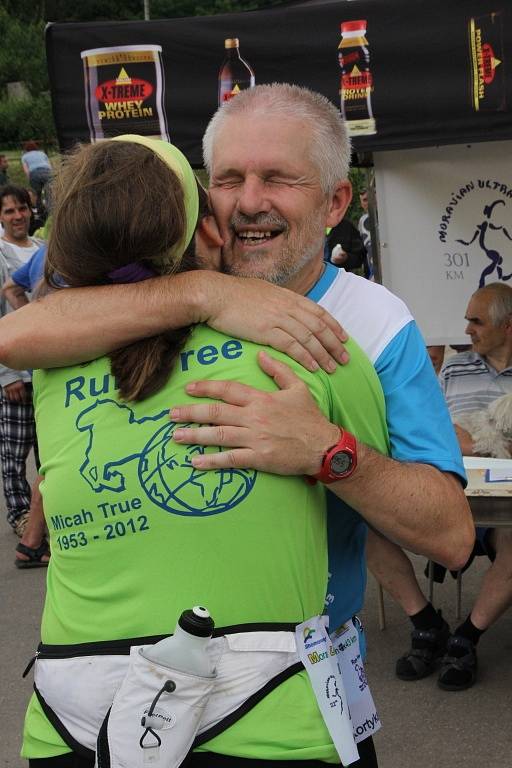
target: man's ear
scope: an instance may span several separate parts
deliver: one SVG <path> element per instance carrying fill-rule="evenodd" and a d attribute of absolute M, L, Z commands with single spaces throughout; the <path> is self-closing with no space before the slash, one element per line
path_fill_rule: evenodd
<path fill-rule="evenodd" d="M 327 212 L 326 225 L 328 227 L 334 227 L 342 220 L 349 206 L 352 199 L 352 184 L 347 180 L 338 183 L 330 198 Z"/>
<path fill-rule="evenodd" d="M 196 256 L 199 266 L 204 269 L 219 270 L 221 261 L 221 248 L 223 244 L 215 219 L 212 214 L 201 218 L 195 233 L 195 242 Z"/>
<path fill-rule="evenodd" d="M 511 338 L 512 336 L 512 316 L 510 316 L 505 320 L 504 325 L 504 329 L 509 338 Z"/>
<path fill-rule="evenodd" d="M 222 247 L 223 243 L 214 215 L 210 214 L 202 217 L 198 227 L 201 235 L 208 243 L 210 247 Z"/>

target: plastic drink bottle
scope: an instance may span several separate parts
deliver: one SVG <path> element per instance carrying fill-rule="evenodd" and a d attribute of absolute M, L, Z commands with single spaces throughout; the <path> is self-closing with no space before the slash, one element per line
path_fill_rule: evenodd
<path fill-rule="evenodd" d="M 225 40 L 226 57 L 220 69 L 218 79 L 218 100 L 219 106 L 236 95 L 242 90 L 255 86 L 255 78 L 254 73 L 250 66 L 240 55 L 238 38 L 229 38 Z"/>
<path fill-rule="evenodd" d="M 178 671 L 203 677 L 213 677 L 215 673 L 214 666 L 208 654 L 207 650 L 214 628 L 214 622 L 206 608 L 195 605 L 195 607 L 184 611 L 180 616 L 173 635 L 141 651 L 142 656 L 151 661 Z"/>
<path fill-rule="evenodd" d="M 373 79 L 370 67 L 370 58 L 368 42 L 366 36 L 367 20 L 341 22 L 341 39 L 338 49 L 338 59 L 341 70 L 340 95 L 340 105 L 342 114 L 347 123 L 348 132 L 351 136 L 355 136 L 376 133 L 376 125 L 372 109 L 371 97 L 373 90 Z"/>

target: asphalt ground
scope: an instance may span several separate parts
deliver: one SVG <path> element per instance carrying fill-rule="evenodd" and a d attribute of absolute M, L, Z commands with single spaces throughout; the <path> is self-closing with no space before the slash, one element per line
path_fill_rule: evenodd
<path fill-rule="evenodd" d="M 370 576 L 365 609 L 362 616 L 367 633 L 368 647 L 367 674 L 383 725 L 375 740 L 381 768 L 512 768 L 512 610 L 508 611 L 480 640 L 478 677 L 474 686 L 467 691 L 452 693 L 442 691 L 437 687 L 435 674 L 423 680 L 410 683 L 399 681 L 394 674 L 394 662 L 408 647 L 410 627 L 408 620 L 390 598 L 385 598 L 387 627 L 384 631 L 379 630 L 376 584 Z M 17 540 L 5 520 L 3 494 L 0 501 L 0 581 L 1 588 L 0 721 L 0 765 L 4 768 L 20 768 L 27 765 L 19 756 L 20 741 L 24 710 L 31 692 L 32 674 L 23 680 L 21 674 L 38 644 L 40 618 L 45 589 L 46 569 L 19 570 L 14 567 L 14 551 Z M 480 557 L 463 578 L 462 609 L 463 618 L 468 613 L 487 563 Z M 453 628 L 455 621 L 455 582 L 449 575 L 443 585 L 435 585 L 435 601 Z M 425 583 L 422 558 L 413 558 L 421 583 Z"/>

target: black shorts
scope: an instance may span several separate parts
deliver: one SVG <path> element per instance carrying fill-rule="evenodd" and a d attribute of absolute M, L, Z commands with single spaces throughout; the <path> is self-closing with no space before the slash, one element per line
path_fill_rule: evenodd
<path fill-rule="evenodd" d="M 496 552 L 490 540 L 490 535 L 493 529 L 491 528 L 487 528 L 476 526 L 476 539 L 474 549 L 474 555 L 478 556 L 480 555 L 487 556 L 493 563 L 496 556 Z"/>
<path fill-rule="evenodd" d="M 193 752 L 183 764 L 182 768 L 293 768 L 328 768 L 328 764 L 322 761 L 275 761 L 244 759 L 219 755 L 214 753 Z M 94 768 L 94 760 L 81 757 L 72 752 L 67 754 L 51 758 L 29 760 L 29 768 Z M 351 764 L 351 768 L 378 768 L 377 758 L 371 737 L 359 743 L 358 748 L 361 760 Z"/>

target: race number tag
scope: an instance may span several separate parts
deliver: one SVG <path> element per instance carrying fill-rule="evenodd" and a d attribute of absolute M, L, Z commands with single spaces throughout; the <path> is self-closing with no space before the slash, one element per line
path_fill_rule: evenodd
<path fill-rule="evenodd" d="M 328 616 L 317 616 L 295 627 L 297 651 L 309 676 L 321 713 L 339 757 L 345 766 L 359 760 L 359 755 L 353 734 L 353 730 L 341 668 L 338 658 L 341 654 L 336 652 L 327 630 Z"/>
<path fill-rule="evenodd" d="M 359 639 L 360 620 L 356 617 L 343 625 L 331 635 L 331 639 L 336 657 L 340 666 L 351 715 L 354 738 L 356 742 L 360 742 L 380 730 L 381 724 L 368 684 L 362 660 Z"/>

